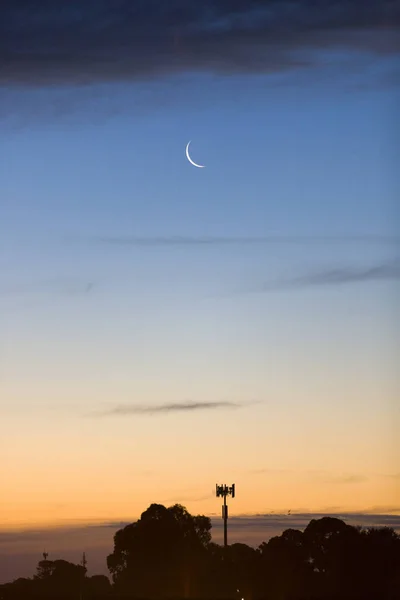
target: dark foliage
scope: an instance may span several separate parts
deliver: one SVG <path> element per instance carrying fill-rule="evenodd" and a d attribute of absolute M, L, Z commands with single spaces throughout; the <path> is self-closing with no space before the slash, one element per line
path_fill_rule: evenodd
<path fill-rule="evenodd" d="M 22 578 L 0 587 L 0 600 L 41 600 L 170 599 L 182 598 L 248 600 L 400 600 L 400 537 L 391 527 L 364 529 L 347 525 L 340 519 L 329 517 L 311 520 L 304 532 L 290 528 L 254 549 L 244 544 L 233 544 L 225 548 L 211 542 L 211 521 L 205 516 L 191 516 L 182 505 L 167 507 L 153 503 L 141 516 L 139 520 L 117 531 L 114 537 L 114 550 L 106 559 L 113 583 L 103 575 L 87 577 L 85 566 L 76 565 L 63 560 L 43 560 L 39 562 L 36 575 L 30 579 Z"/>

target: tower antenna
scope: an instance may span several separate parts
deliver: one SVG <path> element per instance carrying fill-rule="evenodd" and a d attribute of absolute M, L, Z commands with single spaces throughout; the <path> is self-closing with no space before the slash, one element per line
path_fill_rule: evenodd
<path fill-rule="evenodd" d="M 224 547 L 226 548 L 228 544 L 227 539 L 227 529 L 228 511 L 228 507 L 226 501 L 227 496 L 231 495 L 233 499 L 235 496 L 235 484 L 233 483 L 230 487 L 224 484 L 220 485 L 216 483 L 216 497 L 223 497 L 224 503 L 222 506 L 222 516 L 224 523 Z"/>

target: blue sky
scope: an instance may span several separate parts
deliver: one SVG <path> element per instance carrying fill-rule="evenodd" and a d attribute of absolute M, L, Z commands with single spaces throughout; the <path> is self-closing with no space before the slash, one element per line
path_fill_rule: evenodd
<path fill-rule="evenodd" d="M 105 112 L 92 122 L 93 107 L 84 90 L 62 92 L 67 99 L 76 98 L 77 109 L 73 104 L 64 117 L 32 119 L 25 127 L 4 132 L 7 152 L 2 164 L 3 200 L 3 238 L 15 257 L 29 244 L 29 253 L 53 251 L 35 263 L 39 275 L 59 273 L 59 264 L 67 272 L 72 257 L 81 257 L 69 271 L 90 279 L 97 276 L 102 249 L 89 241 L 95 236 L 222 236 L 315 235 L 319 236 L 376 234 L 395 235 L 393 216 L 396 183 L 392 167 L 390 123 L 396 106 L 392 87 L 360 90 L 338 74 L 334 83 L 319 80 L 317 71 L 312 86 L 307 76 L 287 74 L 274 82 L 273 76 L 235 76 L 220 80 L 206 75 L 165 82 L 167 99 L 162 106 L 163 83 L 155 82 L 99 89 L 104 104 L 115 97 L 120 111 L 115 117 Z M 188 139 L 192 139 L 192 154 L 207 165 L 205 170 L 190 169 L 183 152 Z M 213 249 L 212 256 L 222 256 L 230 265 L 243 255 L 243 248 Z M 377 251 L 376 243 L 370 246 L 350 245 L 351 258 L 357 253 L 357 260 Z M 126 105 L 147 90 L 150 106 L 127 110 Z M 252 248 L 252 259 L 261 266 L 268 257 L 269 248 Z M 319 246 L 318 255 L 331 258 L 332 245 Z M 177 260 L 199 261 L 198 249 Z M 25 258 L 19 259 L 18 271 L 33 270 Z M 146 248 L 144 260 L 152 262 L 155 253 Z M 189 264 L 185 280 L 192 283 Z M 29 107 L 29 93 L 24 91 L 25 104 Z M 69 239 L 82 236 L 80 243 Z M 107 264 L 100 271 L 110 273 Z"/>

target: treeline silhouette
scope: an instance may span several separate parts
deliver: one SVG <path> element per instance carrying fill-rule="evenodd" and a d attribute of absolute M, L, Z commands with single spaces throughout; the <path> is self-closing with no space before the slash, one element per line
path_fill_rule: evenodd
<path fill-rule="evenodd" d="M 364 529 L 348 525 L 340 519 L 331 517 L 312 519 L 304 531 L 290 529 L 262 544 L 256 549 L 238 542 L 225 548 L 211 541 L 211 522 L 208 517 L 191 515 L 182 505 L 167 507 L 153 503 L 141 516 L 139 520 L 117 531 L 114 537 L 114 550 L 106 559 L 112 582 L 104 575 L 87 576 L 85 564 L 78 565 L 62 560 L 49 561 L 46 554 L 38 564 L 36 574 L 31 578 L 21 578 L 11 583 L 0 586 L 0 600 L 33 600 L 178 599 L 182 598 L 256 600 L 400 600 L 400 536 L 390 527 Z"/>

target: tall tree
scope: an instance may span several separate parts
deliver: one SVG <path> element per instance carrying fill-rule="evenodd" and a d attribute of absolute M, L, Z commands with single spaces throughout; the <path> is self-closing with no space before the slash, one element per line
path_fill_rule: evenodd
<path fill-rule="evenodd" d="M 116 532 L 114 539 L 114 552 L 107 557 L 107 564 L 116 587 L 123 590 L 130 591 L 133 595 L 150 597 L 175 596 L 188 597 L 195 592 L 201 578 L 201 565 L 211 538 L 211 523 L 209 518 L 202 516 L 193 516 L 182 506 L 177 504 L 168 508 L 159 504 L 152 504 L 141 516 L 139 520 Z"/>
<path fill-rule="evenodd" d="M 77 565 L 61 559 L 53 561 L 45 560 L 39 562 L 37 569 L 37 573 L 34 579 L 35 587 L 39 594 L 39 598 L 50 598 L 57 597 L 61 599 L 68 599 L 76 598 L 83 590 L 86 571 L 85 567 L 81 565 Z"/>

